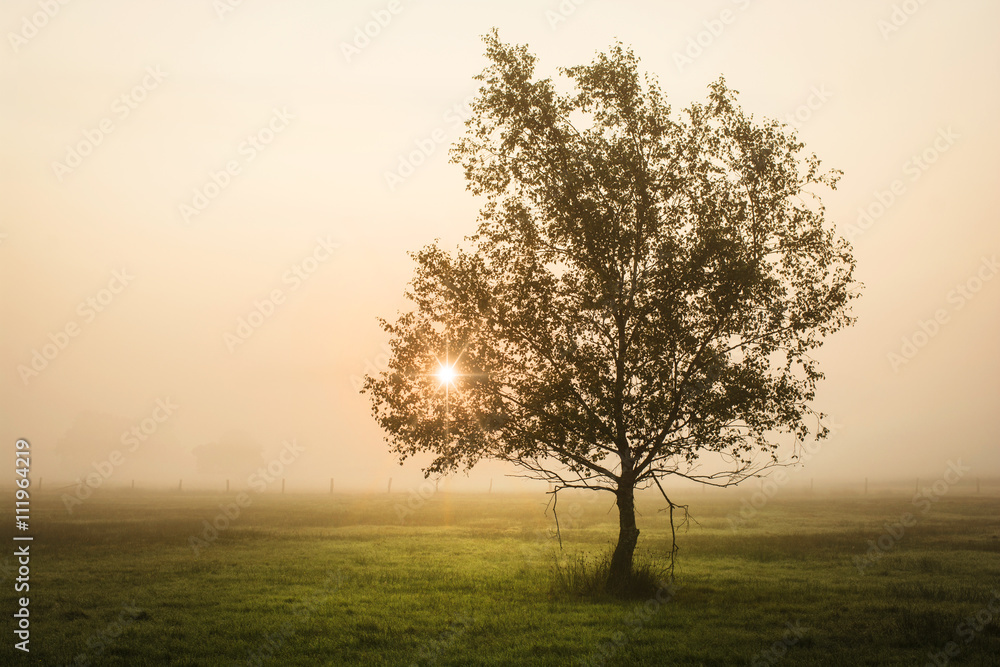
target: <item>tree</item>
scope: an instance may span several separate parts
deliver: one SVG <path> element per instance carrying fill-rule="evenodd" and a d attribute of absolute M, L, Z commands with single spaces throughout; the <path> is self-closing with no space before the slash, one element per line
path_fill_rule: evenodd
<path fill-rule="evenodd" d="M 808 436 L 825 437 L 827 430 L 810 406 L 821 373 L 809 353 L 822 344 L 824 336 L 854 322 L 848 304 L 856 294 L 850 245 L 825 224 L 824 209 L 811 186 L 835 187 L 839 172 L 822 173 L 816 155 L 805 156 L 795 134 L 777 121 L 756 122 L 742 112 L 722 78 L 710 86 L 708 98 L 674 117 L 655 78 L 640 75 L 636 55 L 618 43 L 588 65 L 559 69 L 573 90 L 559 93 L 552 79 L 535 77 L 536 58 L 525 47 L 502 44 L 495 31 L 484 38 L 488 63 L 465 135 L 452 149 L 452 161 L 463 165 L 470 192 L 485 199 L 477 231 L 452 253 L 434 243 L 413 254 L 417 271 L 405 294 L 414 306 L 394 323 L 379 320 L 391 337 L 388 369 L 365 382 L 375 418 L 400 462 L 420 452 L 435 455 L 424 475 L 450 472 L 488 458 L 511 462 L 525 474 L 564 488 L 602 489 L 615 495 L 621 526 L 611 561 L 609 587 L 628 580 L 639 533 L 635 517 L 635 492 L 671 475 L 721 487 L 736 483 L 779 463 L 778 441 L 789 438 L 795 451 Z"/>

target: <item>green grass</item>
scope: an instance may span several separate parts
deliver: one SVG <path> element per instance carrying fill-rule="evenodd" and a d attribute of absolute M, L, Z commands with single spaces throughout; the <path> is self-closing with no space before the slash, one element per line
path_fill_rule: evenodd
<path fill-rule="evenodd" d="M 605 596 L 583 597 L 561 587 L 553 565 L 558 555 L 568 563 L 605 554 L 617 533 L 617 516 L 607 496 L 562 496 L 559 503 L 564 553 L 546 535 L 553 522 L 544 516 L 545 497 L 436 494 L 400 523 L 395 506 L 406 502 L 406 495 L 262 495 L 196 556 L 188 543 L 233 495 L 106 493 L 94 495 L 69 516 L 56 495 L 41 495 L 32 506 L 31 654 L 18 654 L 17 664 L 63 665 L 86 653 L 91 665 L 226 665 L 237 664 L 304 665 L 541 665 L 600 664 L 601 646 L 608 665 L 730 665 L 734 664 L 921 665 L 954 640 L 962 651 L 950 664 L 996 665 L 1000 657 L 1000 618 L 995 617 L 967 643 L 959 624 L 986 607 L 1000 587 L 1000 501 L 995 497 L 944 497 L 861 575 L 852 560 L 885 531 L 883 524 L 915 510 L 907 497 L 827 498 L 781 494 L 737 531 L 726 518 L 738 511 L 738 499 L 695 494 L 688 499 L 696 522 L 680 533 L 676 588 L 646 601 L 618 601 Z M 669 525 L 653 495 L 640 499 L 640 552 L 656 558 L 669 550 Z M 14 597 L 10 572 L 4 575 L 8 646 L 1 653 L 12 656 Z"/>

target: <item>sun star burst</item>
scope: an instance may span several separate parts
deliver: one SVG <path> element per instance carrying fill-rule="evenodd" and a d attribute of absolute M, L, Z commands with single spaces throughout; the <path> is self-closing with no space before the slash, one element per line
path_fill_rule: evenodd
<path fill-rule="evenodd" d="M 449 385 L 453 384 L 458 374 L 455 369 L 455 364 L 441 363 L 439 361 L 439 367 L 435 375 L 439 380 L 442 385 Z"/>

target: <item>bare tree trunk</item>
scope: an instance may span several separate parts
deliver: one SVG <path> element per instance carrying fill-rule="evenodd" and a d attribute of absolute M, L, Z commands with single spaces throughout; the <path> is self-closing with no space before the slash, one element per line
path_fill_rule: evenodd
<path fill-rule="evenodd" d="M 619 488 L 617 495 L 617 504 L 619 509 L 620 529 L 619 538 L 611 560 L 607 586 L 611 588 L 616 588 L 627 581 L 632 571 L 634 553 L 640 532 L 636 526 L 634 496 L 634 486 L 622 484 Z"/>

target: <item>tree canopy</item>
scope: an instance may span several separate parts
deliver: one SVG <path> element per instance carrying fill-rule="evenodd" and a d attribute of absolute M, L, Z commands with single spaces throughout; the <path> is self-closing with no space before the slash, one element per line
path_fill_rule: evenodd
<path fill-rule="evenodd" d="M 602 489 L 615 493 L 634 550 L 633 490 L 672 474 L 720 486 L 735 483 L 778 461 L 781 433 L 795 442 L 826 431 L 810 404 L 822 373 L 810 354 L 827 335 L 853 322 L 848 303 L 856 294 L 850 245 L 827 225 L 815 186 L 835 188 L 839 172 L 825 171 L 786 125 L 745 115 L 723 79 L 710 84 L 707 99 L 674 115 L 655 77 L 641 74 L 637 56 L 619 43 L 588 64 L 558 70 L 570 91 L 535 73 L 536 58 L 523 46 L 503 44 L 495 32 L 484 38 L 488 62 L 465 134 L 452 150 L 452 160 L 463 167 L 469 191 L 484 199 L 477 231 L 451 252 L 436 242 L 413 254 L 417 271 L 405 294 L 414 306 L 383 326 L 390 335 L 392 354 L 387 371 L 365 380 L 376 420 L 401 460 L 424 451 L 435 455 L 425 473 L 446 473 L 490 458 L 512 462 L 525 474 L 562 486 Z M 442 378 L 440 369 L 453 367 L 454 378 Z"/>

